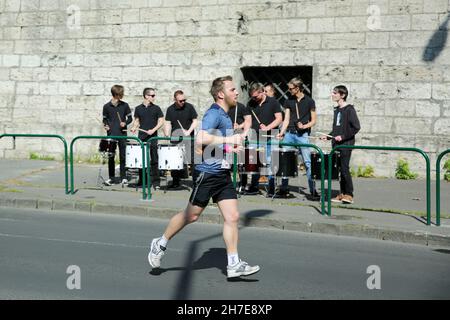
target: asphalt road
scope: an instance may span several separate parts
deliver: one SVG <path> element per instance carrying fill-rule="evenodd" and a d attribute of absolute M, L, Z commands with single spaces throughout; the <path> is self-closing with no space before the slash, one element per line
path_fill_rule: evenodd
<path fill-rule="evenodd" d="M 0 299 L 216 299 L 221 300 L 288 299 L 450 299 L 450 251 L 438 248 L 367 239 L 253 228 L 241 228 L 239 251 L 240 257 L 252 264 L 258 264 L 262 267 L 260 273 L 235 281 L 227 281 L 225 274 L 226 257 L 220 225 L 198 224 L 189 226 L 171 241 L 159 271 L 152 270 L 147 261 L 148 245 L 153 237 L 161 235 L 168 221 L 127 216 L 56 212 L 47 213 L 35 210 L 0 208 Z M 379 273 L 366 272 L 370 266 L 379 266 Z M 379 284 L 381 288 L 369 290 L 367 284 L 368 280 L 373 285 Z M 80 284 L 80 289 L 68 289 L 67 284 L 74 286 Z M 373 280 L 379 274 L 379 282 Z"/>

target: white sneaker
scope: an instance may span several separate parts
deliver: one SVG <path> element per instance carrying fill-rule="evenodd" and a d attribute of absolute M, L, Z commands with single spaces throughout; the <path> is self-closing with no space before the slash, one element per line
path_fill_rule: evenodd
<path fill-rule="evenodd" d="M 123 179 L 121 183 L 124 184 L 122 185 L 128 184 L 128 180 L 127 179 Z"/>
<path fill-rule="evenodd" d="M 112 179 L 109 179 L 105 181 L 104 180 L 104 184 L 107 186 L 111 186 L 113 183 Z"/>
<path fill-rule="evenodd" d="M 150 251 L 148 255 L 148 260 L 150 265 L 154 268 L 159 268 L 160 266 L 160 262 L 165 252 L 166 248 L 160 246 L 159 243 L 159 239 L 161 238 L 156 238 L 152 240 Z"/>
<path fill-rule="evenodd" d="M 227 266 L 227 277 L 230 278 L 238 277 L 243 276 L 247 276 L 255 273 L 259 271 L 260 267 L 258 265 L 254 266 L 250 266 L 247 262 L 240 260 L 238 260 L 240 261 L 233 266 Z"/>

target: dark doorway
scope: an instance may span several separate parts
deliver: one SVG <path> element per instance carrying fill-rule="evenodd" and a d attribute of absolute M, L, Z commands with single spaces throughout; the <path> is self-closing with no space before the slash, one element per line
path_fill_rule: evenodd
<path fill-rule="evenodd" d="M 312 74 L 313 70 L 312 66 L 284 66 L 282 67 L 242 67 L 241 71 L 245 80 L 241 87 L 242 91 L 248 93 L 249 84 L 253 82 L 259 82 L 265 85 L 272 83 L 275 88 L 276 99 L 283 105 L 283 101 L 290 98 L 287 83 L 294 77 L 300 77 L 304 83 L 304 93 L 311 96 L 312 92 Z"/>

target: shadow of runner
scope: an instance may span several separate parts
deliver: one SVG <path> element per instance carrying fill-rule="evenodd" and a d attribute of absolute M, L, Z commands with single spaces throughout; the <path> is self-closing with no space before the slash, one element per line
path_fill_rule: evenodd
<path fill-rule="evenodd" d="M 198 245 L 202 242 L 210 240 L 218 237 L 222 237 L 222 233 L 218 233 L 192 242 L 189 246 L 185 259 L 184 267 L 164 268 L 156 268 L 151 270 L 149 274 L 157 276 L 169 271 L 182 271 L 178 279 L 176 287 L 172 299 L 177 300 L 187 300 L 190 296 L 190 291 L 192 284 L 193 271 L 214 268 L 218 268 L 226 277 L 227 273 L 226 267 L 227 265 L 227 253 L 225 248 L 212 248 L 205 252 L 198 260 L 194 261 L 194 257 L 197 255 Z M 260 280 L 254 279 L 247 279 L 238 277 L 231 279 L 227 279 L 228 282 L 255 282 Z M 259 216 L 269 214 L 272 210 L 258 210 L 256 214 Z M 242 229 L 240 226 L 239 230 Z"/>
<path fill-rule="evenodd" d="M 274 212 L 273 210 L 253 210 L 246 212 L 243 219 L 243 223 L 244 227 L 249 226 L 251 221 L 256 218 L 262 217 L 270 214 Z"/>

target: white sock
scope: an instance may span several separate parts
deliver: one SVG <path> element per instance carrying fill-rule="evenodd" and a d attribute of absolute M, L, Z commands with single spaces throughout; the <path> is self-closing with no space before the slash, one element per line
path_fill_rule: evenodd
<path fill-rule="evenodd" d="M 167 247 L 167 244 L 169 240 L 163 235 L 162 236 L 159 240 L 159 245 L 163 247 Z"/>
<path fill-rule="evenodd" d="M 232 266 L 239 262 L 239 258 L 238 253 L 232 253 L 234 254 L 229 254 L 227 255 L 228 259 L 228 265 L 231 266 Z"/>

